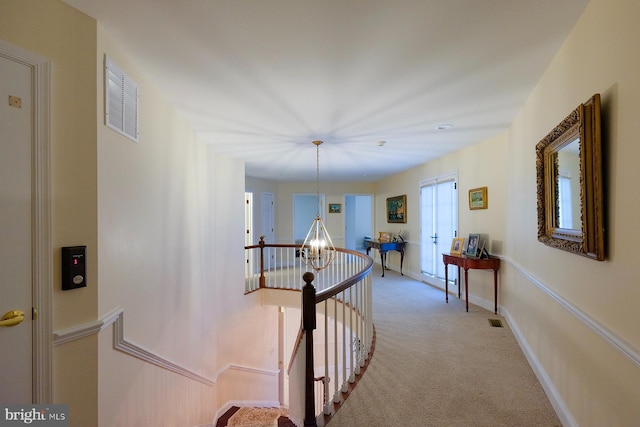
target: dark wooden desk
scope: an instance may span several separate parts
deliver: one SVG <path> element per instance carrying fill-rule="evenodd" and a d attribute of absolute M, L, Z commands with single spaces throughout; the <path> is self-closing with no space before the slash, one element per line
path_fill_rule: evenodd
<path fill-rule="evenodd" d="M 485 258 L 486 259 L 469 257 L 462 255 L 442 254 L 445 267 L 445 285 L 446 301 L 448 304 L 448 265 L 451 264 L 456 265 L 458 269 L 458 277 L 460 277 L 460 266 L 464 269 L 465 288 L 466 310 L 468 313 L 468 304 L 469 300 L 468 295 L 468 289 L 469 285 L 468 278 L 468 269 L 491 269 L 494 273 L 494 311 L 497 315 L 497 294 L 498 290 L 497 275 L 500 265 L 500 258 L 495 257 Z M 458 287 L 458 296 L 460 299 L 460 284 Z"/>
<path fill-rule="evenodd" d="M 403 264 L 405 241 L 387 242 L 380 242 L 376 240 L 365 239 L 365 246 L 367 255 L 369 255 L 371 247 L 372 248 L 378 249 L 381 258 L 382 272 L 382 277 L 384 277 L 385 266 L 386 256 L 386 252 L 393 250 L 400 252 L 400 272 L 403 276 L 402 269 Z"/>

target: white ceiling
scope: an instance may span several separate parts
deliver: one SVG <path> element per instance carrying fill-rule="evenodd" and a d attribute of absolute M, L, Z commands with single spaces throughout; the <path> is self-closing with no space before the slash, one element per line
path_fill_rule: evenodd
<path fill-rule="evenodd" d="M 506 130 L 586 6 L 588 0 L 90 0 L 64 0 L 69 4 L 97 19 L 155 85 L 185 114 L 203 141 L 212 145 L 215 150 L 245 160 L 247 176 L 283 181 L 313 181 L 317 178 L 314 139 L 325 141 L 320 147 L 320 181 L 375 181 L 484 140 Z M 436 130 L 442 124 L 453 125 L 449 130 Z"/>

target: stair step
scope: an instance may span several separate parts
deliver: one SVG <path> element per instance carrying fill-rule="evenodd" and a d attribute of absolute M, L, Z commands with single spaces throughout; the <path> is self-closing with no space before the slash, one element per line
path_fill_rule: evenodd
<path fill-rule="evenodd" d="M 235 413 L 241 409 L 240 407 L 234 406 L 231 408 L 218 418 L 216 425 L 216 427 L 227 427 L 229 420 Z M 294 423 L 286 416 L 280 416 L 278 419 L 278 427 L 296 427 Z"/>

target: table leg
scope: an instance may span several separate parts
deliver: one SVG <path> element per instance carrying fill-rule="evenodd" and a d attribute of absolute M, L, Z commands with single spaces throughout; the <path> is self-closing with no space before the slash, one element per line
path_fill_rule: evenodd
<path fill-rule="evenodd" d="M 458 297 L 460 300 L 461 295 L 462 279 L 461 281 L 460 270 L 460 266 L 457 266 L 457 270 L 458 288 Z M 465 281 L 465 285 L 466 287 L 466 283 Z"/>
<path fill-rule="evenodd" d="M 469 300 L 468 295 L 468 269 L 466 268 L 464 269 L 465 283 L 465 290 L 466 308 L 467 313 L 468 311 Z"/>
<path fill-rule="evenodd" d="M 384 277 L 385 269 L 385 264 L 386 252 L 380 252 L 381 261 L 382 269 L 382 276 L 380 277 Z"/>
<path fill-rule="evenodd" d="M 497 290 L 498 292 L 497 283 L 497 270 L 494 270 L 494 304 L 495 310 L 494 308 L 494 313 L 497 314 L 497 307 L 498 309 L 497 302 Z"/>
<path fill-rule="evenodd" d="M 401 259 L 400 266 L 400 272 L 402 276 L 403 274 L 402 270 L 403 266 L 404 251 L 403 248 L 400 252 Z"/>
<path fill-rule="evenodd" d="M 445 263 L 445 287 L 446 303 L 448 303 L 448 264 Z"/>

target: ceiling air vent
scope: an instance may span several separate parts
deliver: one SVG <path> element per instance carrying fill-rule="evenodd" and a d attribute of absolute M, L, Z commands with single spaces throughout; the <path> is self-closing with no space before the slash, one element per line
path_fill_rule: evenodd
<path fill-rule="evenodd" d="M 112 59 L 105 55 L 105 124 L 112 129 L 138 143 L 138 85 L 115 64 Z"/>

